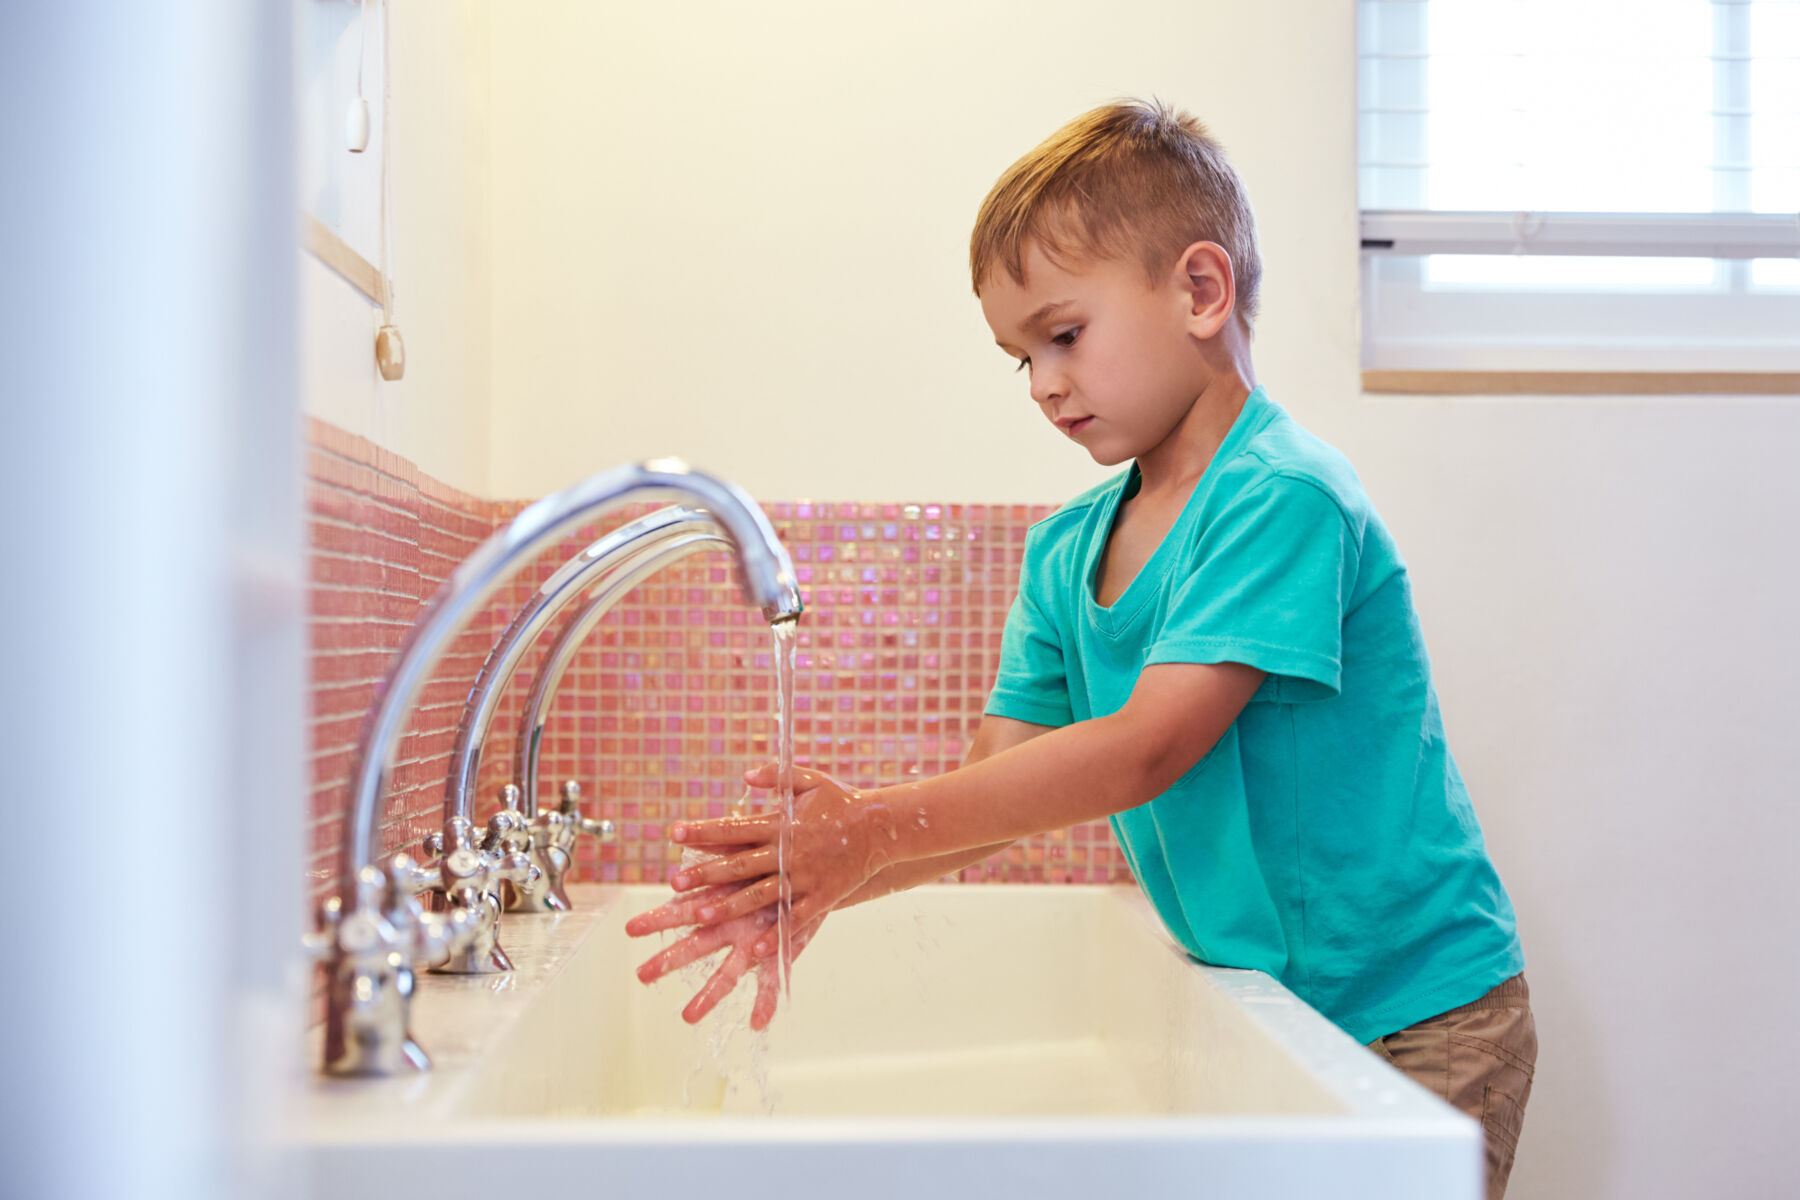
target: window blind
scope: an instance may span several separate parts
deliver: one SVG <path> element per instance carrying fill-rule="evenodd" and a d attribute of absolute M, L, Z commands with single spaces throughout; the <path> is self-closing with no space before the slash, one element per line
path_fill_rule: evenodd
<path fill-rule="evenodd" d="M 1537 348 L 1534 367 L 1800 370 L 1800 0 L 1358 0 L 1359 186 L 1365 259 L 1365 366 L 1493 367 L 1520 364 L 1519 350 Z M 1520 298 L 1534 292 L 1586 300 L 1547 306 Z M 1591 298 L 1607 292 L 1629 300 L 1598 314 Z"/>

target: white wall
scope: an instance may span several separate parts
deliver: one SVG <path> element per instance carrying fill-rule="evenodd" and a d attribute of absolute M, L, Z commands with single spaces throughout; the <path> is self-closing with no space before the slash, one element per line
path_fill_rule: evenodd
<path fill-rule="evenodd" d="M 376 371 L 373 348 L 381 311 L 308 254 L 300 257 L 306 411 L 414 461 L 429 475 L 480 496 L 489 493 L 490 322 L 488 40 L 490 6 L 482 0 L 384 0 L 389 6 L 392 162 L 387 221 L 389 266 L 395 294 L 393 317 L 407 348 L 404 378 L 385 383 Z M 381 265 L 380 170 L 383 60 L 377 0 L 360 6 L 329 0 L 298 0 L 299 187 L 302 207 L 343 237 L 368 261 Z M 362 68 L 363 94 L 370 104 L 372 134 L 366 152 L 352 155 L 344 146 L 345 109 L 356 94 L 365 9 L 370 22 Z"/>
<path fill-rule="evenodd" d="M 1117 94 L 1160 94 L 1208 120 L 1246 176 L 1262 227 L 1267 277 L 1257 364 L 1274 397 L 1351 455 L 1411 561 L 1451 737 L 1520 914 L 1544 1049 L 1512 1192 L 1517 1199 L 1778 1195 L 1791 1174 L 1780 1158 L 1800 1055 L 1792 856 L 1800 831 L 1793 795 L 1800 577 L 1794 554 L 1800 409 L 1788 400 L 1374 398 L 1358 392 L 1353 6 L 1306 0 L 1225 3 L 965 3 L 622 6 L 539 0 L 493 22 L 493 491 L 528 498 L 629 457 L 677 452 L 770 498 L 1056 501 L 1100 474 L 1037 419 L 967 292 L 966 237 L 978 203 L 999 171 L 1071 115 Z"/>

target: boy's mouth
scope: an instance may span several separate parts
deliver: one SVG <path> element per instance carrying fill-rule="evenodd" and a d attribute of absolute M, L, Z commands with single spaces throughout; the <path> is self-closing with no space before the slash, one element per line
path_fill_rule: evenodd
<path fill-rule="evenodd" d="M 1087 426 L 1093 420 L 1092 416 L 1073 418 L 1060 418 L 1055 422 L 1065 433 L 1072 436 Z"/>

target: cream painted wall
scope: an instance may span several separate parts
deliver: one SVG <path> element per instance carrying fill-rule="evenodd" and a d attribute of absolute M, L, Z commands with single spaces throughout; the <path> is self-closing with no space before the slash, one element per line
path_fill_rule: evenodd
<path fill-rule="evenodd" d="M 300 255 L 305 410 L 416 462 L 427 473 L 477 495 L 488 496 L 491 365 L 488 32 L 491 8 L 482 0 L 386 0 L 390 5 L 393 155 L 388 213 L 389 267 L 394 285 L 394 320 L 406 344 L 405 377 L 389 384 L 376 371 L 373 349 L 381 311 L 308 254 Z M 363 9 L 349 3 L 300 0 L 299 39 L 300 206 L 331 227 L 369 261 L 380 265 L 380 180 L 382 61 L 377 4 L 370 0 L 362 90 L 370 105 L 372 133 L 367 152 L 350 154 L 343 141 L 345 109 L 356 93 Z"/>
<path fill-rule="evenodd" d="M 1040 419 L 982 319 L 966 275 L 968 232 L 979 203 L 1002 168 L 1079 110 L 1124 93 L 1155 93 L 1204 114 L 1249 179 L 1267 227 L 1269 294 L 1261 360 L 1282 397 L 1345 395 L 1355 387 L 1354 207 L 1319 203 L 1349 186 L 1354 118 L 1347 95 L 1311 111 L 1272 102 L 1270 51 L 1326 13 L 1330 44 L 1348 37 L 1348 17 L 1333 6 L 1270 6 L 1137 3 L 1101 19 L 1084 3 L 848 5 L 841 2 L 614 6 L 539 0 L 494 26 L 495 488 L 504 495 L 536 495 L 617 460 L 676 452 L 767 497 L 1056 501 L 1106 475 Z M 1319 257 L 1336 256 L 1330 287 L 1315 282 Z"/>
<path fill-rule="evenodd" d="M 1520 915 L 1544 1050 L 1512 1192 L 1514 1200 L 1783 1195 L 1792 1078 L 1799 1072 L 1800 928 L 1787 886 L 1800 825 L 1794 794 L 1800 570 L 1794 563 L 1800 411 L 1790 400 L 1378 398 L 1357 390 L 1353 6 L 1320 0 L 1270 0 L 1254 5 L 1131 1 L 1105 10 L 1065 2 L 624 6 L 538 0 L 493 23 L 493 492 L 527 498 L 632 456 L 677 452 L 770 498 L 1055 501 L 1101 474 L 1034 419 L 1023 386 L 988 337 L 963 275 L 968 222 L 997 172 L 1066 118 L 1116 93 L 1154 93 L 1194 109 L 1221 135 L 1248 181 L 1262 225 L 1268 279 L 1257 364 L 1274 397 L 1351 456 L 1410 560 L 1451 738 Z"/>

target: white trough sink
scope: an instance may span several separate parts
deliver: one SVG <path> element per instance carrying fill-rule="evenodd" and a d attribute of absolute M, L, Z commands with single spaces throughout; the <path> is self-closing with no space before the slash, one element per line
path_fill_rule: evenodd
<path fill-rule="evenodd" d="M 412 1023 L 436 1067 L 423 1075 L 372 1081 L 313 1080 L 304 1139 L 312 1196 L 480 1196 L 571 1187 L 611 1197 L 719 1190 L 732 1197 L 913 1197 L 932 1189 L 1037 1196 L 1367 1197 L 1371 1200 L 1475 1200 L 1482 1191 L 1479 1127 L 1391 1069 L 1264 974 L 1199 966 L 1176 950 L 1135 888 L 1114 886 L 934 885 L 834 915 L 794 968 L 793 995 L 765 1036 L 741 1028 L 750 988 L 696 1028 L 678 1017 L 695 985 L 673 978 L 646 989 L 632 971 L 658 944 L 623 936 L 624 918 L 667 899 L 666 887 L 573 887 L 574 914 L 506 917 L 501 938 L 518 968 L 511 976 L 421 976 Z"/>

